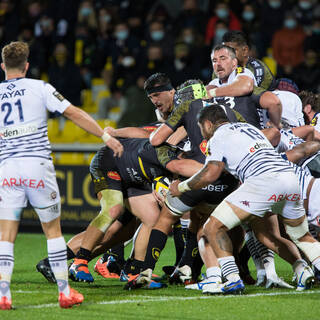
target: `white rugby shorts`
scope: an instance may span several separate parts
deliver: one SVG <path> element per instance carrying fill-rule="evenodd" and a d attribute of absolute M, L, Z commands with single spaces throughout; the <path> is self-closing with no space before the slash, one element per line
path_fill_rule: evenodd
<path fill-rule="evenodd" d="M 320 179 L 318 178 L 316 179 L 315 179 L 310 192 L 309 196 L 307 217 L 309 222 L 319 228 L 320 228 L 320 200 L 319 196 L 320 188 Z"/>
<path fill-rule="evenodd" d="M 293 219 L 299 218 L 305 214 L 303 203 L 301 199 L 300 190 L 298 179 L 294 173 L 294 172 L 275 172 L 270 173 L 265 173 L 256 177 L 249 177 L 240 187 L 225 198 L 225 200 L 242 209 L 247 212 L 260 217 L 264 216 L 266 212 L 273 212 L 282 215 L 284 218 Z"/>
<path fill-rule="evenodd" d="M 46 208 L 54 205 L 60 203 L 60 195 L 56 179 L 55 169 L 51 160 L 39 158 L 16 158 L 14 159 L 8 159 L 1 163 L 0 164 L 0 208 L 23 208 L 27 206 L 27 200 L 34 208 Z"/>

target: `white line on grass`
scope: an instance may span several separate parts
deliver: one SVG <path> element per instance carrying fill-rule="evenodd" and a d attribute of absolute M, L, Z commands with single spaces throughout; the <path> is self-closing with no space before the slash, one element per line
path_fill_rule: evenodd
<path fill-rule="evenodd" d="M 273 296 L 290 295 L 315 294 L 320 293 L 320 290 L 314 290 L 312 291 L 304 291 L 300 292 L 294 291 L 287 291 L 279 292 L 263 293 L 236 295 L 226 295 L 194 296 L 190 297 L 172 296 L 160 296 L 156 297 L 152 296 L 146 296 L 140 295 L 130 296 L 133 298 L 138 298 L 137 300 L 133 299 L 104 301 L 100 301 L 92 303 L 84 303 L 84 305 L 91 305 L 89 304 L 102 305 L 124 304 L 131 303 L 147 303 L 152 302 L 175 301 L 196 300 L 215 299 L 240 298 L 251 298 L 263 296 Z M 33 305 L 18 307 L 18 309 L 31 309 L 46 308 L 57 307 L 57 303 L 51 304 Z"/>

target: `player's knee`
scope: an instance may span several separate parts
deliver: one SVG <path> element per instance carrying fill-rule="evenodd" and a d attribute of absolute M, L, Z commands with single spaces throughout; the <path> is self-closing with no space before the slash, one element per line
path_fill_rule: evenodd
<path fill-rule="evenodd" d="M 90 225 L 95 227 L 99 229 L 100 231 L 105 232 L 113 221 L 123 212 L 123 195 L 121 191 L 115 190 L 110 190 L 106 189 L 101 191 L 101 197 L 100 202 L 101 206 L 101 210 L 99 214 L 90 224 Z"/>
<path fill-rule="evenodd" d="M 309 238 L 309 233 L 307 219 L 306 217 L 303 222 L 300 225 L 292 227 L 292 226 L 286 224 L 285 227 L 287 233 L 291 239 L 297 246 L 307 257 L 311 262 L 315 260 L 316 258 L 320 257 L 320 243 L 314 240 L 311 236 L 311 234 Z"/>

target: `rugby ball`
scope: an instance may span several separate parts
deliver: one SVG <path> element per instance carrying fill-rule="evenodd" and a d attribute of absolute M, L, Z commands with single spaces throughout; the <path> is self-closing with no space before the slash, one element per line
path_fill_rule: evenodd
<path fill-rule="evenodd" d="M 167 193 L 169 189 L 170 182 L 169 178 L 163 176 L 159 176 L 159 177 L 154 178 L 152 185 L 152 190 L 156 191 L 159 194 L 164 197 Z"/>

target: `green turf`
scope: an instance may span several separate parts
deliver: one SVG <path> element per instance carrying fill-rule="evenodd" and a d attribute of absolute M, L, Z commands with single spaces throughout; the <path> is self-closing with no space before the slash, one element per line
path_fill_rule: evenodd
<path fill-rule="evenodd" d="M 19 319 L 23 320 L 32 319 L 98 319 L 184 319 L 223 319 L 230 320 L 253 319 L 257 320 L 264 319 L 282 319 L 286 320 L 297 319 L 320 319 L 319 311 L 317 305 L 320 295 L 320 289 L 316 288 L 310 291 L 298 293 L 294 290 L 282 289 L 267 290 L 246 285 L 246 293 L 241 296 L 210 296 L 202 295 L 201 292 L 187 291 L 181 286 L 172 286 L 159 290 L 138 290 L 130 292 L 123 290 L 123 284 L 116 280 L 106 280 L 94 273 L 95 281 L 92 285 L 81 283 L 71 283 L 72 286 L 85 295 L 85 301 L 81 306 L 65 310 L 59 308 L 57 302 L 57 290 L 56 286 L 47 282 L 35 269 L 35 265 L 46 253 L 46 242 L 43 235 L 33 234 L 20 234 L 17 239 L 15 249 L 15 266 L 11 288 L 15 310 L 5 311 L 0 311 L 0 319 Z M 172 263 L 174 259 L 174 252 L 171 238 L 159 261 L 156 272 L 161 273 L 161 266 Z M 276 262 L 278 274 L 289 282 L 292 276 L 291 267 L 286 263 L 277 258 Z M 94 263 L 91 263 L 91 271 Z"/>

